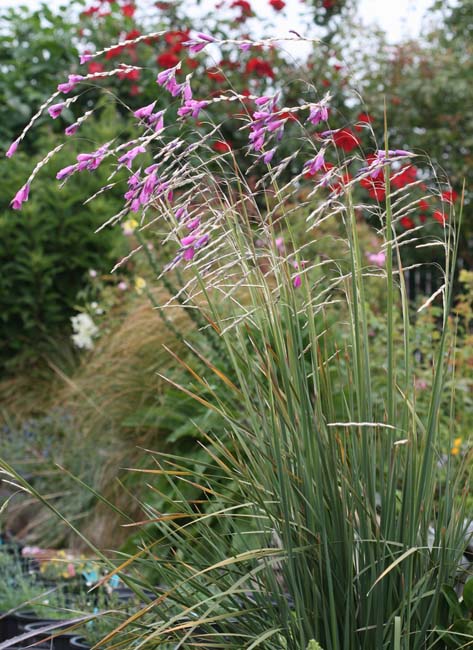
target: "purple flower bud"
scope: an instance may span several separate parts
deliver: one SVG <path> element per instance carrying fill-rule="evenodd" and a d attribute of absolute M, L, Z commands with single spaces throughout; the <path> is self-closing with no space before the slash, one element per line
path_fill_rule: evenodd
<path fill-rule="evenodd" d="M 61 180 L 71 175 L 77 171 L 78 169 L 78 165 L 70 165 L 62 169 L 57 172 L 56 177 L 57 180 Z"/>
<path fill-rule="evenodd" d="M 187 227 L 190 231 L 194 230 L 199 227 L 200 223 L 200 217 L 197 217 L 187 223 L 186 224 Z"/>
<path fill-rule="evenodd" d="M 136 156 L 141 153 L 145 153 L 147 151 L 143 145 L 134 147 L 127 152 L 118 159 L 118 164 L 122 164 L 131 169 L 131 165 Z"/>
<path fill-rule="evenodd" d="M 186 76 L 186 80 L 182 90 L 182 94 L 184 101 L 188 101 L 192 99 L 193 96 L 192 91 L 190 84 L 190 75 Z"/>
<path fill-rule="evenodd" d="M 178 221 L 187 216 L 188 212 L 187 213 L 187 208 L 184 206 L 180 206 L 182 207 L 178 207 L 175 212 L 175 217 Z"/>
<path fill-rule="evenodd" d="M 263 155 L 262 157 L 263 161 L 265 164 L 269 164 L 272 160 L 276 151 L 276 147 L 274 147 Z"/>
<path fill-rule="evenodd" d="M 81 75 L 72 74 L 68 76 L 68 82 L 64 83 L 58 85 L 57 90 L 65 94 L 73 90 L 76 85 L 85 78 Z"/>
<path fill-rule="evenodd" d="M 197 238 L 197 236 L 192 234 L 181 238 L 181 247 L 186 248 L 193 245 Z"/>
<path fill-rule="evenodd" d="M 208 243 L 209 239 L 210 239 L 209 234 L 205 234 L 198 239 L 197 240 L 194 245 L 196 249 L 204 246 Z"/>
<path fill-rule="evenodd" d="M 152 114 L 149 116 L 148 121 L 149 124 L 154 127 L 155 132 L 158 133 L 163 130 L 164 126 L 164 120 L 163 118 L 164 114 L 164 110 Z"/>
<path fill-rule="evenodd" d="M 310 106 L 310 113 L 308 119 L 309 122 L 316 126 L 318 124 L 323 121 L 328 121 L 328 108 L 323 105 L 318 104 Z"/>
<path fill-rule="evenodd" d="M 150 117 L 156 104 L 156 99 L 154 102 L 137 110 L 132 114 L 139 119 L 145 119 Z"/>
<path fill-rule="evenodd" d="M 65 129 L 65 134 L 68 136 L 75 134 L 77 132 L 79 125 L 77 122 L 69 126 Z"/>
<path fill-rule="evenodd" d="M 184 117 L 190 115 L 194 118 L 197 119 L 201 110 L 206 108 L 209 102 L 205 101 L 191 100 L 186 101 L 184 105 L 179 108 L 177 112 L 179 116 Z"/>
<path fill-rule="evenodd" d="M 85 54 L 80 55 L 79 61 L 80 59 L 80 64 L 84 64 L 92 60 L 93 59 L 93 55 L 88 53 L 83 53 Z"/>
<path fill-rule="evenodd" d="M 191 247 L 186 248 L 183 254 L 183 258 L 187 261 L 189 261 L 193 259 L 195 253 L 195 249 L 191 246 Z"/>
<path fill-rule="evenodd" d="M 28 200 L 30 185 L 27 183 L 18 191 L 11 203 L 11 207 L 15 210 L 20 210 L 22 206 L 22 203 Z"/>
<path fill-rule="evenodd" d="M 273 98 L 268 96 L 262 96 L 256 99 L 255 100 L 255 104 L 259 106 L 262 106 L 270 102 Z"/>
<path fill-rule="evenodd" d="M 268 123 L 266 127 L 266 129 L 270 132 L 277 131 L 275 130 L 281 129 L 282 126 L 283 128 L 286 121 L 287 120 L 283 119 L 281 120 L 273 120 Z"/>
<path fill-rule="evenodd" d="M 245 43 L 240 43 L 239 46 L 240 50 L 244 51 L 245 52 L 249 51 L 251 49 L 252 45 L 250 42 L 243 42 Z"/>
<path fill-rule="evenodd" d="M 160 166 L 157 164 L 153 164 L 145 168 L 145 173 L 147 174 L 151 174 Z"/>
<path fill-rule="evenodd" d="M 16 140 L 15 141 L 11 143 L 5 155 L 6 157 L 10 158 L 14 155 L 17 150 L 19 142 L 20 141 Z"/>
<path fill-rule="evenodd" d="M 324 150 L 321 150 L 316 157 L 310 160 L 305 163 L 303 168 L 304 172 L 310 175 L 314 175 L 323 167 L 325 163 L 324 156 Z"/>
<path fill-rule="evenodd" d="M 196 38 L 185 42 L 183 45 L 188 46 L 190 53 L 197 53 L 204 49 L 208 44 L 216 41 L 216 39 L 212 36 L 207 35 L 202 33 L 198 33 Z"/>
<path fill-rule="evenodd" d="M 294 288 L 298 288 L 300 287 L 302 282 L 301 280 L 301 276 L 298 274 L 294 277 L 293 284 Z"/>
<path fill-rule="evenodd" d="M 63 102 L 49 106 L 51 107 L 48 108 L 48 112 L 51 118 L 54 119 L 58 118 L 61 114 L 66 104 Z"/>

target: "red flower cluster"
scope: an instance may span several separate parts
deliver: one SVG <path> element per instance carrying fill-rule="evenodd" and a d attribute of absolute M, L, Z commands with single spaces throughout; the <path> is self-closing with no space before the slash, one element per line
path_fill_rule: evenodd
<path fill-rule="evenodd" d="M 254 73 L 260 77 L 268 77 L 272 79 L 276 76 L 269 62 L 257 57 L 253 57 L 247 61 L 245 70 L 248 75 Z"/>
<path fill-rule="evenodd" d="M 240 20 L 244 20 L 249 17 L 253 16 L 253 12 L 250 3 L 246 0 L 234 0 L 230 6 L 232 8 L 237 8 L 241 10 Z"/>
<path fill-rule="evenodd" d="M 351 130 L 347 128 L 343 128 L 333 133 L 333 140 L 336 146 L 342 149 L 346 152 L 349 152 L 356 148 L 360 144 L 360 140 Z"/>
<path fill-rule="evenodd" d="M 132 18 L 136 10 L 136 5 L 132 3 L 129 3 L 122 6 L 121 9 L 123 16 L 127 17 Z"/>
<path fill-rule="evenodd" d="M 179 63 L 180 59 L 179 55 L 184 48 L 183 43 L 190 39 L 190 35 L 189 30 L 178 30 L 174 31 L 166 32 L 164 39 L 168 46 L 167 50 L 161 53 L 156 60 L 159 66 L 165 68 L 169 68 L 173 67 Z"/>
<path fill-rule="evenodd" d="M 273 9 L 277 11 L 281 11 L 285 6 L 285 2 L 282 0 L 269 0 L 269 4 L 271 5 Z"/>
<path fill-rule="evenodd" d="M 399 172 L 393 174 L 391 178 L 391 182 L 392 186 L 398 189 L 402 188 L 411 183 L 415 182 L 417 175 L 417 168 L 414 166 L 409 164 L 403 166 Z"/>

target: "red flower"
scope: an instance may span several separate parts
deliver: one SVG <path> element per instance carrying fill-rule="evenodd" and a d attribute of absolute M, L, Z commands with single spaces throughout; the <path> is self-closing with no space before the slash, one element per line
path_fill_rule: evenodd
<path fill-rule="evenodd" d="M 253 57 L 247 61 L 245 70 L 247 74 L 255 73 L 258 77 L 267 77 L 274 78 L 274 72 L 270 64 L 262 59 L 257 57 Z"/>
<path fill-rule="evenodd" d="M 403 228 L 407 230 L 415 227 L 415 224 L 413 220 L 409 217 L 405 216 L 400 219 L 400 223 Z"/>
<path fill-rule="evenodd" d="M 232 148 L 231 144 L 227 141 L 220 141 L 220 140 L 215 142 L 212 146 L 215 151 L 219 153 L 225 153 L 232 150 Z"/>
<path fill-rule="evenodd" d="M 269 4 L 271 5 L 273 9 L 277 11 L 281 11 L 285 6 L 285 2 L 282 0 L 269 0 Z"/>
<path fill-rule="evenodd" d="M 364 178 L 360 181 L 360 185 L 367 190 L 370 197 L 375 199 L 381 202 L 385 197 L 386 193 L 385 189 L 384 176 L 381 172 L 376 179 L 368 178 L 370 177 Z"/>
<path fill-rule="evenodd" d="M 106 59 L 110 59 L 114 58 L 118 56 L 122 53 L 124 48 L 122 46 L 118 46 L 113 48 L 106 52 L 105 57 Z"/>
<path fill-rule="evenodd" d="M 439 210 L 435 210 L 432 216 L 439 223 L 443 226 L 444 226 L 447 218 L 445 214 L 441 211 Z"/>
<path fill-rule="evenodd" d="M 189 58 L 186 59 L 186 65 L 191 69 L 195 69 L 197 68 L 199 64 L 198 60 L 194 59 L 189 57 Z"/>
<path fill-rule="evenodd" d="M 322 5 L 325 9 L 330 9 L 334 7 L 336 3 L 336 0 L 323 0 Z"/>
<path fill-rule="evenodd" d="M 166 51 L 158 56 L 156 59 L 158 65 L 164 68 L 169 68 L 173 67 L 178 64 L 180 59 L 177 55 L 170 51 Z"/>
<path fill-rule="evenodd" d="M 415 182 L 417 175 L 417 168 L 413 165 L 404 165 L 399 172 L 394 173 L 391 179 L 391 183 L 395 188 L 399 189 L 411 183 Z"/>
<path fill-rule="evenodd" d="M 141 36 L 141 32 L 137 29 L 133 29 L 128 32 L 125 37 L 125 40 L 133 40 Z"/>
<path fill-rule="evenodd" d="M 333 134 L 333 139 L 336 146 L 342 149 L 347 152 L 349 152 L 356 148 L 360 143 L 360 139 L 349 129 L 345 128 L 337 131 Z"/>
<path fill-rule="evenodd" d="M 122 6 L 121 11 L 123 15 L 123 16 L 127 17 L 132 18 L 135 12 L 136 8 L 136 7 L 133 3 L 129 3 Z"/>
<path fill-rule="evenodd" d="M 189 30 L 183 31 L 181 30 L 166 32 L 165 39 L 166 43 L 170 46 L 169 51 L 175 53 L 179 53 L 183 48 L 183 43 L 190 38 Z"/>
<path fill-rule="evenodd" d="M 90 62 L 88 66 L 88 72 L 91 74 L 99 73 L 104 71 L 104 66 L 102 63 L 96 62 Z"/>
<path fill-rule="evenodd" d="M 171 3 L 169 2 L 156 2 L 155 5 L 158 9 L 165 10 L 169 9 L 171 5 Z"/>
<path fill-rule="evenodd" d="M 232 8 L 240 8 L 241 10 L 241 16 L 242 18 L 251 17 L 253 14 L 252 9 L 250 3 L 246 0 L 234 0 L 234 2 L 229 6 Z"/>
<path fill-rule="evenodd" d="M 454 190 L 453 189 L 448 191 L 444 191 L 442 194 L 442 201 L 446 202 L 451 203 L 455 202 L 458 198 L 458 193 Z"/>
<path fill-rule="evenodd" d="M 118 72 L 117 75 L 119 79 L 123 79 L 138 80 L 140 77 L 140 70 L 133 70 L 125 71 L 125 70 L 122 72 Z"/>
<path fill-rule="evenodd" d="M 373 117 L 368 114 L 369 113 L 363 113 L 363 112 L 358 115 L 357 120 L 358 123 L 355 125 L 355 129 L 359 132 L 363 130 L 363 124 L 368 124 L 373 122 Z"/>
<path fill-rule="evenodd" d="M 209 79 L 216 81 L 217 83 L 221 83 L 225 81 L 225 75 L 218 68 L 214 67 L 207 70 L 206 73 Z"/>
<path fill-rule="evenodd" d="M 425 200 L 423 199 L 419 201 L 418 205 L 420 210 L 423 212 L 427 211 L 429 208 L 429 203 Z"/>
<path fill-rule="evenodd" d="M 90 7 L 82 12 L 81 15 L 84 16 L 90 16 L 96 13 L 100 10 L 100 7 L 90 6 L 92 7 Z"/>

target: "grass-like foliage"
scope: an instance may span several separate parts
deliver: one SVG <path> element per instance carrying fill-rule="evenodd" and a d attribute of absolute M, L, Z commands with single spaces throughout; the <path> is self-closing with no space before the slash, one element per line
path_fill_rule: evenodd
<path fill-rule="evenodd" d="M 280 108 L 277 97 L 237 96 L 230 90 L 218 97 L 193 99 L 190 77 L 178 84 L 178 66 L 158 75 L 158 85 L 176 99 L 177 111 L 155 114 L 151 105 L 136 112 L 140 134 L 133 142 L 104 144 L 58 174 L 60 179 L 112 162 L 107 188 L 117 181 L 116 171 L 130 170 L 123 210 L 107 219 L 110 225 L 137 213 L 139 248 L 145 251 L 149 236 L 162 247 L 150 263 L 168 289 L 174 286 L 173 299 L 157 306 L 164 316 L 185 307 L 206 338 L 202 350 L 195 347 L 195 364 L 185 363 L 199 390 L 183 392 L 219 415 L 222 427 L 203 433 L 207 458 L 198 468 L 187 458 L 154 451 L 155 469 L 146 469 L 146 478 L 166 479 L 172 490 L 162 490 L 163 509 L 142 502 L 143 519 L 126 525 L 144 527 L 142 551 L 124 563 L 143 587 L 149 580 L 157 598 L 128 619 L 131 626 L 153 610 L 156 619 L 146 623 L 132 647 L 198 647 L 288 649 L 441 649 L 448 643 L 464 648 L 472 639 L 468 626 L 446 633 L 453 622 L 448 606 L 467 541 L 464 502 L 469 479 L 467 459 L 460 465 L 439 461 L 439 421 L 449 369 L 448 321 L 456 246 L 453 207 L 435 236 L 418 226 L 399 233 L 398 223 L 412 211 L 414 192 L 434 193 L 416 179 L 401 186 L 395 179 L 414 154 L 371 142 L 367 155 L 349 144 L 351 130 L 340 131 L 340 116 L 331 116 L 328 130 L 330 96 L 320 97 L 311 86 L 299 104 Z M 430 248 L 445 264 L 442 285 L 433 298 L 441 307 L 438 345 L 432 366 L 432 385 L 428 409 L 416 410 L 415 322 L 406 298 L 402 252 L 407 243 Z M 211 123 L 212 106 L 223 101 L 236 108 L 242 129 L 249 132 L 248 155 L 255 163 L 246 175 L 240 174 L 231 150 L 212 149 L 221 125 Z M 371 335 L 368 299 L 378 291 L 385 315 L 377 317 L 386 345 L 383 365 L 370 361 L 380 338 Z M 377 224 L 380 252 L 368 259 L 360 247 L 358 220 L 366 211 Z M 382 203 L 359 204 L 357 190 L 360 181 L 383 186 Z M 293 134 L 291 155 L 278 159 L 278 144 L 289 121 Z M 131 647 L 125 623 L 107 638 L 116 647 Z M 201 34 L 187 45 L 195 53 L 205 48 L 214 39 Z M 334 221 L 337 241 L 319 234 L 327 220 Z M 138 155 L 150 151 L 154 163 L 142 170 Z M 12 467 L 2 463 L 13 481 L 27 487 Z M 71 92 L 86 79 L 74 78 L 61 90 Z M 13 205 L 18 208 L 28 195 L 23 189 Z M 197 498 L 187 499 L 188 485 L 196 488 Z M 454 437 L 454 410 L 452 397 L 451 424 Z"/>

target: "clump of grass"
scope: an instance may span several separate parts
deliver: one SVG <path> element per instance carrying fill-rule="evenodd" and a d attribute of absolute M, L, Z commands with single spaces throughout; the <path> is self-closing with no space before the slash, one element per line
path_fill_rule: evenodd
<path fill-rule="evenodd" d="M 348 144 L 346 128 L 341 147 L 339 123 L 327 131 L 329 96 L 318 97 L 313 87 L 297 106 L 278 106 L 278 97 L 252 97 L 256 110 L 246 110 L 247 99 L 229 91 L 218 98 L 193 99 L 189 78 L 179 87 L 175 67 L 158 76 L 158 84 L 179 100 L 178 121 L 170 121 L 171 135 L 149 106 L 138 113 L 140 134 L 134 142 L 100 148 L 91 154 L 89 169 L 109 158 L 114 162 L 110 176 L 127 165 L 131 171 L 123 211 L 108 220 L 116 223 L 131 210 L 140 210 L 140 237 L 152 233 L 163 242 L 161 278 L 175 272 L 180 286 L 166 307 L 184 306 L 205 331 L 216 333 L 220 358 L 189 344 L 196 366 L 175 351 L 170 356 L 194 378 L 195 390 L 168 376 L 169 383 L 218 416 L 221 425 L 202 433 L 207 459 L 196 466 L 189 457 L 167 452 L 149 452 L 156 467 L 145 471 L 163 506 L 143 499 L 144 520 L 126 522 L 127 527 L 143 529 L 142 549 L 123 563 L 143 586 L 152 574 L 160 578 L 149 585 L 157 597 L 105 638 L 120 647 L 128 642 L 119 634 L 154 608 L 155 622 L 144 625 L 137 647 L 160 645 L 301 650 L 319 645 L 325 649 L 443 649 L 445 631 L 451 627 L 445 594 L 455 583 L 466 542 L 466 498 L 470 476 L 467 459 L 458 467 L 439 463 L 439 419 L 449 372 L 447 334 L 456 251 L 453 205 L 437 233 L 419 226 L 400 231 L 399 222 L 412 211 L 415 192 L 424 191 L 420 178 L 392 190 L 397 172 L 416 154 L 371 143 L 372 158 Z M 407 244 L 439 250 L 445 261 L 443 285 L 421 308 L 438 299 L 441 311 L 428 408 L 416 411 L 414 324 L 407 300 L 402 253 Z M 248 151 L 259 179 L 255 187 L 240 171 L 231 152 L 209 156 L 210 144 L 221 127 L 210 120 L 213 105 L 240 102 L 241 128 L 250 132 Z M 375 284 L 384 295 L 384 310 L 378 317 L 385 334 L 385 353 L 381 368 L 372 366 L 373 349 L 380 341 L 370 336 L 368 293 Z M 358 215 L 368 211 L 382 243 L 375 263 L 365 258 L 359 244 Z M 328 256 L 325 242 L 313 236 L 326 220 L 336 221 L 347 254 Z M 290 156 L 277 158 L 288 115 L 295 115 L 299 133 Z M 383 184 L 382 203 L 365 204 L 358 193 L 358 181 Z M 154 165 L 143 170 L 134 159 L 147 148 L 152 149 Z M 201 34 L 187 46 L 194 52 L 206 48 L 211 40 Z M 204 110 L 209 117 L 200 130 L 188 127 Z M 28 490 L 25 481 L 6 463 L 2 463 L 6 473 Z M 306 210 L 306 229 L 293 227 L 300 210 Z M 306 198 L 296 201 L 308 175 L 311 186 Z M 471 635 L 452 631 L 459 644 L 471 642 Z M 200 491 L 200 499 L 186 497 L 189 485 Z M 288 234 L 282 247 L 280 240 L 281 223 Z M 60 178 L 82 170 L 78 163 Z M 450 416 L 452 438 L 455 424 L 452 406 Z M 394 349 L 400 331 L 401 352 Z M 17 208 L 26 192 L 16 197 Z"/>

